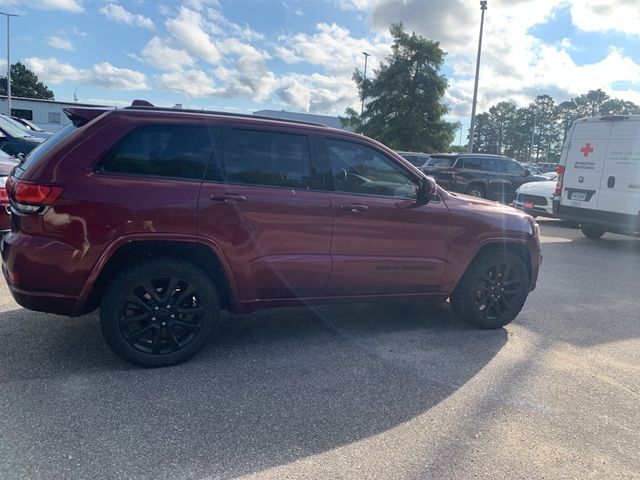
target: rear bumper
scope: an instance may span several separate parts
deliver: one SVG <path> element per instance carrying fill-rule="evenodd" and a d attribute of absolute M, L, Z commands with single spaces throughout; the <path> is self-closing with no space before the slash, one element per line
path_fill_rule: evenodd
<path fill-rule="evenodd" d="M 0 248 L 2 256 L 2 271 L 10 292 L 17 303 L 27 309 L 70 316 L 81 315 L 78 285 L 83 285 L 86 275 L 80 268 L 64 268 L 72 263 L 74 250 L 66 245 L 51 239 L 16 232 L 12 232 L 1 239 Z"/>
<path fill-rule="evenodd" d="M 11 283 L 4 267 L 3 273 L 7 282 L 10 292 L 15 301 L 21 306 L 29 310 L 51 313 L 68 316 L 76 315 L 79 298 L 75 297 L 47 292 L 32 291 L 20 289 Z"/>
<path fill-rule="evenodd" d="M 573 207 L 561 205 L 559 200 L 554 200 L 553 205 L 553 211 L 556 216 L 561 219 L 575 222 L 581 225 L 585 225 L 598 227 L 608 232 L 634 236 L 640 236 L 640 213 L 636 215 L 625 214 Z"/>

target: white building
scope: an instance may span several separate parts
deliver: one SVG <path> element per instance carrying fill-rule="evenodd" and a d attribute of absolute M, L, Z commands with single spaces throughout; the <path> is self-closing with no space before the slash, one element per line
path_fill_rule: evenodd
<path fill-rule="evenodd" d="M 352 127 L 343 127 L 339 117 L 306 113 L 290 112 L 282 110 L 279 111 L 275 110 L 261 110 L 253 112 L 254 115 L 263 116 L 282 119 L 304 121 L 314 123 L 316 123 L 330 127 L 352 131 Z"/>
<path fill-rule="evenodd" d="M 63 112 L 65 108 L 82 106 L 89 107 L 102 106 L 89 104 L 73 102 L 63 102 L 52 100 L 47 100 L 15 97 L 11 96 L 11 114 L 32 121 L 46 131 L 55 132 L 71 122 Z M 7 114 L 7 96 L 0 96 L 0 113 Z"/>

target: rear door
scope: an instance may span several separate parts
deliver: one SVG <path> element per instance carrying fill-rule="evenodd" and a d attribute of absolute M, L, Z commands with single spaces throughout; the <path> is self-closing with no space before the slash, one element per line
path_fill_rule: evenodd
<path fill-rule="evenodd" d="M 640 213 L 640 118 L 627 118 L 612 122 L 611 134 L 604 164 L 603 174 L 601 178 L 597 209 L 636 216 Z"/>
<path fill-rule="evenodd" d="M 597 209 L 605 160 L 611 134 L 611 122 L 599 121 L 579 121 L 574 126 L 571 134 L 564 146 L 566 158 L 564 178 L 560 201 L 562 206 L 586 209 Z"/>
<path fill-rule="evenodd" d="M 330 247 L 331 243 L 332 219 L 329 196 L 323 189 L 322 179 L 312 159 L 310 138 L 303 132 L 286 132 L 268 127 L 250 128 L 239 126 L 225 129 L 219 142 L 200 193 L 198 211 L 198 235 L 220 246 L 233 272 L 241 301 L 264 299 L 316 296 L 323 294 L 331 269 Z"/>

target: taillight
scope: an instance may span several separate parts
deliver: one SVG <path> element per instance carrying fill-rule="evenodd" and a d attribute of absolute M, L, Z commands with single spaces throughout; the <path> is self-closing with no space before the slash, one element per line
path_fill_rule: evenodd
<path fill-rule="evenodd" d="M 24 213 L 39 213 L 43 211 L 45 207 L 53 204 L 62 193 L 63 189 L 61 186 L 23 181 L 10 177 L 6 183 L 6 191 L 13 207 L 18 211 Z"/>
<path fill-rule="evenodd" d="M 563 177 L 563 176 L 565 172 L 565 166 L 561 165 L 559 165 L 556 169 L 556 173 L 558 174 L 557 181 L 554 192 L 554 197 L 560 197 L 562 193 Z"/>
<path fill-rule="evenodd" d="M 4 177 L 0 177 L 0 204 L 4 205 L 8 204 L 8 196 L 6 188 L 6 184 L 7 178 L 5 175 Z"/>

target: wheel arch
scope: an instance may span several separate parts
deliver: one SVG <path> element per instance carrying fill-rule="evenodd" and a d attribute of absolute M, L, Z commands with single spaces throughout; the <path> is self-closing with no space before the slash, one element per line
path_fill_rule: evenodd
<path fill-rule="evenodd" d="M 222 309 L 230 309 L 235 303 L 235 284 L 230 270 L 221 252 L 217 252 L 213 246 L 194 240 L 182 240 L 162 238 L 137 238 L 119 242 L 107 249 L 92 271 L 81 293 L 78 305 L 79 314 L 91 312 L 99 306 L 100 299 L 104 290 L 109 283 L 126 265 L 146 259 L 156 257 L 173 257 L 188 261 L 202 268 L 215 284 L 219 292 Z"/>
<path fill-rule="evenodd" d="M 516 255 L 523 261 L 527 269 L 530 282 L 532 281 L 533 269 L 531 254 L 526 241 L 521 241 L 513 239 L 515 240 L 495 240 L 489 241 L 480 246 L 466 263 L 459 273 L 453 286 L 452 291 L 456 288 L 469 268 L 479 256 L 491 251 L 507 251 Z"/>

